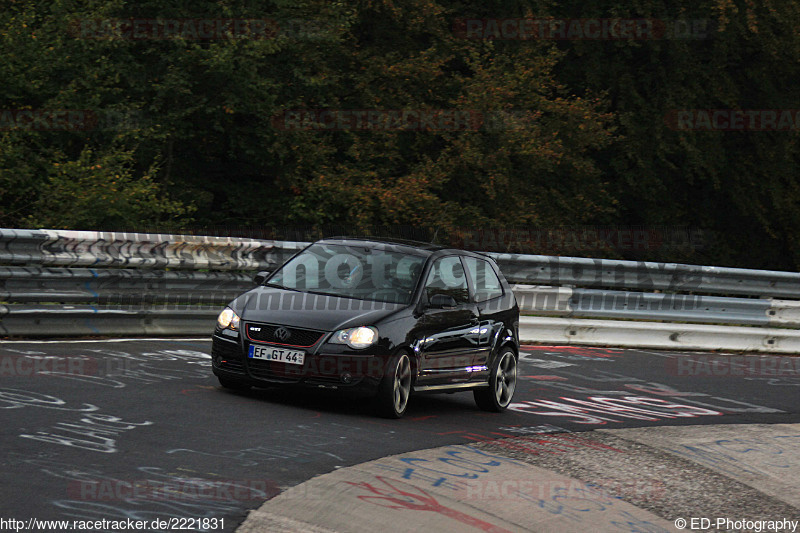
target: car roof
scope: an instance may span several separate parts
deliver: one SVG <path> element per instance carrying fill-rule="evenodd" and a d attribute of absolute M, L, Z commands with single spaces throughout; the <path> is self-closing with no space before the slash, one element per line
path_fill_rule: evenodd
<path fill-rule="evenodd" d="M 437 244 L 429 243 L 405 239 L 391 238 L 338 236 L 321 239 L 315 242 L 323 244 L 358 245 L 373 248 L 383 248 L 386 246 L 399 246 L 409 248 L 413 248 L 420 251 L 431 253 L 450 248 Z"/>
<path fill-rule="evenodd" d="M 339 236 L 321 239 L 315 242 L 323 244 L 335 244 L 353 246 L 362 246 L 381 249 L 387 246 L 398 246 L 412 249 L 423 252 L 426 256 L 439 252 L 443 255 L 447 253 L 453 253 L 487 259 L 493 262 L 492 258 L 483 253 L 470 251 L 437 244 L 405 239 L 391 238 L 367 237 L 356 237 Z"/>

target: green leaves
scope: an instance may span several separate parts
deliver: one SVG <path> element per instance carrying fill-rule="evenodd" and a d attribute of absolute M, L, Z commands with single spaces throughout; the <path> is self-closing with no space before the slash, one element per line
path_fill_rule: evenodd
<path fill-rule="evenodd" d="M 579 2 L 475 2 L 432 0 L 342 2 L 303 0 L 262 3 L 234 0 L 189 3 L 55 0 L 49 3 L 16 0 L 0 13 L 0 111 L 73 110 L 92 114 L 97 120 L 83 128 L 10 127 L 0 130 L 0 224 L 7 227 L 46 226 L 90 229 L 162 225 L 343 225 L 355 234 L 377 225 L 415 225 L 446 229 L 461 226 L 686 225 L 706 229 L 715 241 L 702 255 L 658 255 L 653 259 L 781 268 L 800 266 L 800 231 L 797 133 L 676 130 L 665 117 L 679 109 L 796 109 L 800 10 L 791 0 L 760 4 L 739 0 L 670 3 L 652 0 L 606 4 Z M 661 21 L 711 21 L 705 38 L 633 40 L 488 40 L 463 38 L 456 27 L 458 19 L 548 18 L 570 19 L 625 17 Z M 275 30 L 268 36 L 146 32 L 138 37 L 88 31 L 138 19 L 152 25 L 223 20 L 264 23 Z M 286 121 L 293 109 L 307 118 Z"/>
<path fill-rule="evenodd" d="M 138 177 L 132 175 L 134 155 L 132 151 L 111 150 L 103 154 L 94 153 L 91 149 L 85 149 L 76 160 L 63 160 L 53 163 L 49 170 L 44 193 L 40 195 L 34 205 L 33 213 L 28 220 L 28 224 L 33 227 L 79 229 L 112 228 L 126 228 L 140 225 L 146 221 L 153 226 L 166 223 L 187 223 L 192 220 L 187 216 L 194 210 L 164 196 L 163 189 L 153 178 L 158 169 L 155 165 Z"/>

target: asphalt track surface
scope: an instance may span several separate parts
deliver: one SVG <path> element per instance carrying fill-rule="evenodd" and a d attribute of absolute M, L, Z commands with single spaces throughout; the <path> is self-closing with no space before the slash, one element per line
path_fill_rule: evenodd
<path fill-rule="evenodd" d="M 376 417 L 369 401 L 344 398 L 327 391 L 304 392 L 258 389 L 242 394 L 221 389 L 210 371 L 210 340 L 201 339 L 168 340 L 0 342 L 0 401 L 2 461 L 0 472 L 0 520 L 181 520 L 187 530 L 201 530 L 199 519 L 206 518 L 209 531 L 235 531 L 250 511 L 269 499 L 318 475 L 391 455 L 448 445 L 489 443 L 493 439 L 602 429 L 711 424 L 800 423 L 800 358 L 759 355 L 693 354 L 597 348 L 525 346 L 513 409 L 499 415 L 477 410 L 470 393 L 413 396 L 404 420 L 387 420 Z"/>

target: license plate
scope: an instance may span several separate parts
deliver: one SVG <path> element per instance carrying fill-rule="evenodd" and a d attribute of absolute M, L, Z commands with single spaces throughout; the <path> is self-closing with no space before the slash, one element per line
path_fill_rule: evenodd
<path fill-rule="evenodd" d="M 249 350 L 248 357 L 256 359 L 302 365 L 304 361 L 304 357 L 305 353 L 303 351 L 293 350 L 272 346 L 250 345 Z"/>

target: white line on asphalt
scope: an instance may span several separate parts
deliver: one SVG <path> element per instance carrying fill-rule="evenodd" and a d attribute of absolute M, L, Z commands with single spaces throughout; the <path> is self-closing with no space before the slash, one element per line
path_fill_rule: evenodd
<path fill-rule="evenodd" d="M 102 343 L 125 342 L 135 342 L 140 341 L 147 342 L 151 342 L 155 341 L 160 342 L 188 342 L 186 341 L 195 342 L 202 341 L 206 342 L 212 340 L 208 337 L 197 337 L 195 338 L 134 338 L 112 339 L 77 340 L 18 340 L 12 341 L 0 340 L 0 344 L 46 344 L 57 343 L 61 344 L 70 343 Z"/>

